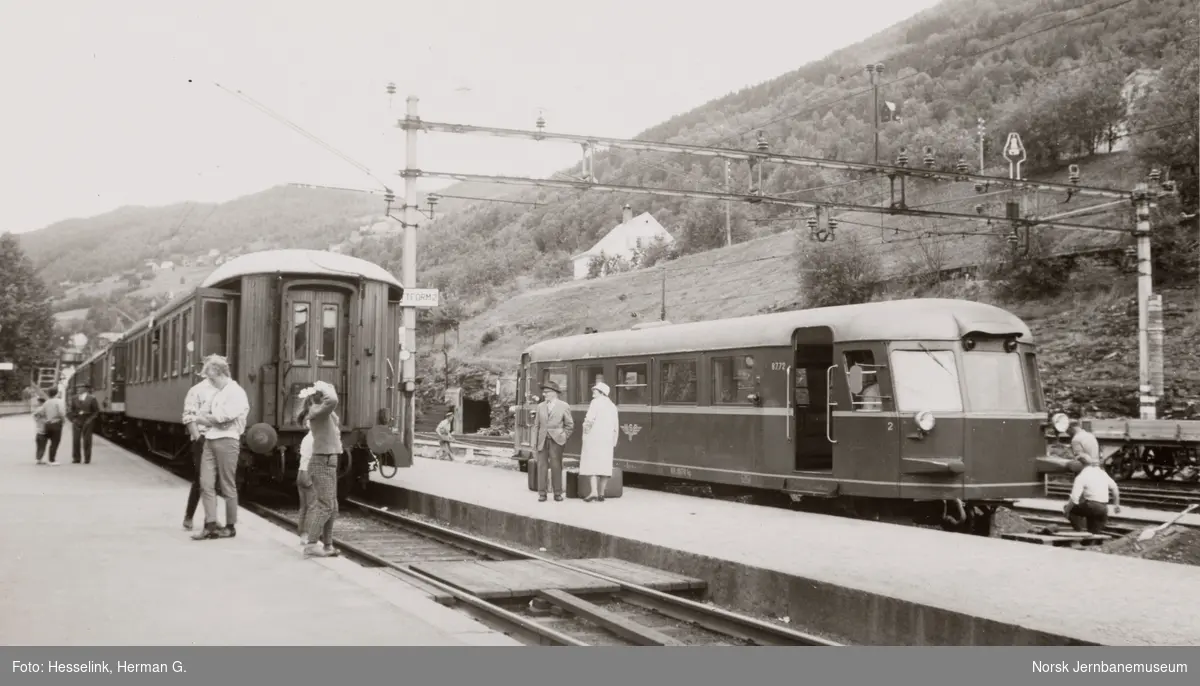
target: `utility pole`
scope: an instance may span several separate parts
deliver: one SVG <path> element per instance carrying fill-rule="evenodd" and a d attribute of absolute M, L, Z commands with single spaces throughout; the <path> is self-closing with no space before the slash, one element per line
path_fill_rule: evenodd
<path fill-rule="evenodd" d="M 405 290 L 416 289 L 417 211 L 417 128 L 407 128 L 406 133 L 406 167 L 403 174 L 405 199 L 404 214 L 404 235 L 402 261 L 402 284 Z M 415 435 L 416 343 L 416 307 L 407 306 L 402 309 L 403 321 L 402 334 L 399 338 L 408 354 L 407 359 L 402 360 L 403 370 L 403 416 L 402 435 L 407 447 L 412 448 Z M 418 120 L 418 99 L 414 94 L 407 97 L 406 121 L 413 123 Z"/>
<path fill-rule="evenodd" d="M 725 206 L 725 221 L 726 247 L 732 246 L 731 223 L 731 201 L 726 199 Z M 731 169 L 731 161 L 727 159 L 724 162 L 725 189 L 728 193 L 731 189 L 731 181 L 730 177 Z"/>
<path fill-rule="evenodd" d="M 1135 235 L 1137 243 L 1138 318 L 1139 370 L 1139 396 L 1140 414 L 1142 419 L 1156 419 L 1156 398 L 1153 396 L 1150 375 L 1149 334 L 1149 306 L 1152 293 L 1152 279 L 1150 249 L 1150 199 L 1147 183 L 1138 183 L 1132 193 L 1136 209 L 1136 220 Z"/>
<path fill-rule="evenodd" d="M 878 84 L 876 81 L 876 74 L 882 75 L 884 67 L 882 63 L 866 65 L 866 70 L 869 76 L 873 92 L 874 152 L 874 163 L 879 164 L 879 115 Z"/>

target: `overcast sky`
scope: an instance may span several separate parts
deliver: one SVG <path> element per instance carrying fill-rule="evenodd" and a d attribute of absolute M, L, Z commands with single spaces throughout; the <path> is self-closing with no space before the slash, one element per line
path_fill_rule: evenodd
<path fill-rule="evenodd" d="M 550 130 L 625 138 L 721 95 L 774 77 L 849 45 L 935 4 L 936 0 L 860 0 L 840 3 L 811 0 L 771 0 L 749 4 L 664 0 L 581 2 L 526 0 L 412 2 L 223 0 L 182 3 L 159 0 L 6 0 L 0 9 L 0 84 L 4 105 L 0 115 L 0 230 L 28 231 L 68 218 L 92 216 L 126 205 L 163 205 L 186 201 L 222 201 L 288 182 L 377 189 L 369 177 L 287 126 L 213 84 L 243 92 L 373 170 L 397 190 L 404 157 L 403 132 L 393 127 L 408 94 L 418 94 L 423 119 L 530 129 L 542 107 Z M 418 167 L 430 170 L 543 176 L 578 161 L 578 146 L 423 133 L 418 144 Z M 399 86 L 391 114 L 385 86 L 391 80 Z"/>

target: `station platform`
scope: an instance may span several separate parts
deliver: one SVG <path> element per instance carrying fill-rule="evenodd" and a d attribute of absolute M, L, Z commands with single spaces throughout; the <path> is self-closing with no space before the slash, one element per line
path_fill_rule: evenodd
<path fill-rule="evenodd" d="M 545 550 L 566 558 L 613 557 L 706 581 L 712 602 L 737 610 L 775 618 L 788 617 L 793 626 L 851 643 L 875 645 L 1200 645 L 1200 597 L 1191 591 L 1200 585 L 1200 568 L 1019 542 L 629 488 L 618 498 L 595 504 L 576 499 L 540 502 L 527 486 L 527 473 L 420 458 L 389 480 L 373 474 L 368 498 L 384 506 L 406 509 L 479 534 Z"/>
<path fill-rule="evenodd" d="M 72 464 L 69 433 L 57 451 L 58 466 L 38 466 L 34 460 L 34 422 L 28 416 L 0 418 L 0 551 L 0 645 L 521 645 L 517 641 L 431 599 L 426 593 L 379 570 L 365 568 L 345 558 L 304 560 L 295 535 L 243 509 L 239 511 L 236 538 L 196 541 L 181 527 L 189 483 L 100 438 L 94 438 L 92 464 Z"/>

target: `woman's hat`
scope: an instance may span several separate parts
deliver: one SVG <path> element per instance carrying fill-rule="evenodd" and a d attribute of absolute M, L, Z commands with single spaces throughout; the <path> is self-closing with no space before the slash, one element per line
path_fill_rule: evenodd
<path fill-rule="evenodd" d="M 557 393 L 562 393 L 559 387 L 554 381 L 546 381 L 541 384 L 541 389 L 546 389 L 555 391 Z"/>
<path fill-rule="evenodd" d="M 598 381 L 593 387 L 593 389 L 598 391 L 607 397 L 609 396 L 610 390 L 609 386 L 603 382 Z"/>

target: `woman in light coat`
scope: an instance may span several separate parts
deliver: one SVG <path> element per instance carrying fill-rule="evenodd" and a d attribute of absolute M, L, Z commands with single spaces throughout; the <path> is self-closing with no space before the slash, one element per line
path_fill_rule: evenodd
<path fill-rule="evenodd" d="M 604 382 L 598 382 L 592 387 L 593 397 L 583 423 L 583 433 L 579 475 L 589 477 L 590 489 L 588 496 L 584 498 L 584 502 L 605 501 L 604 494 L 612 473 L 614 449 L 618 441 L 619 433 L 618 409 L 609 397 L 610 389 Z"/>

